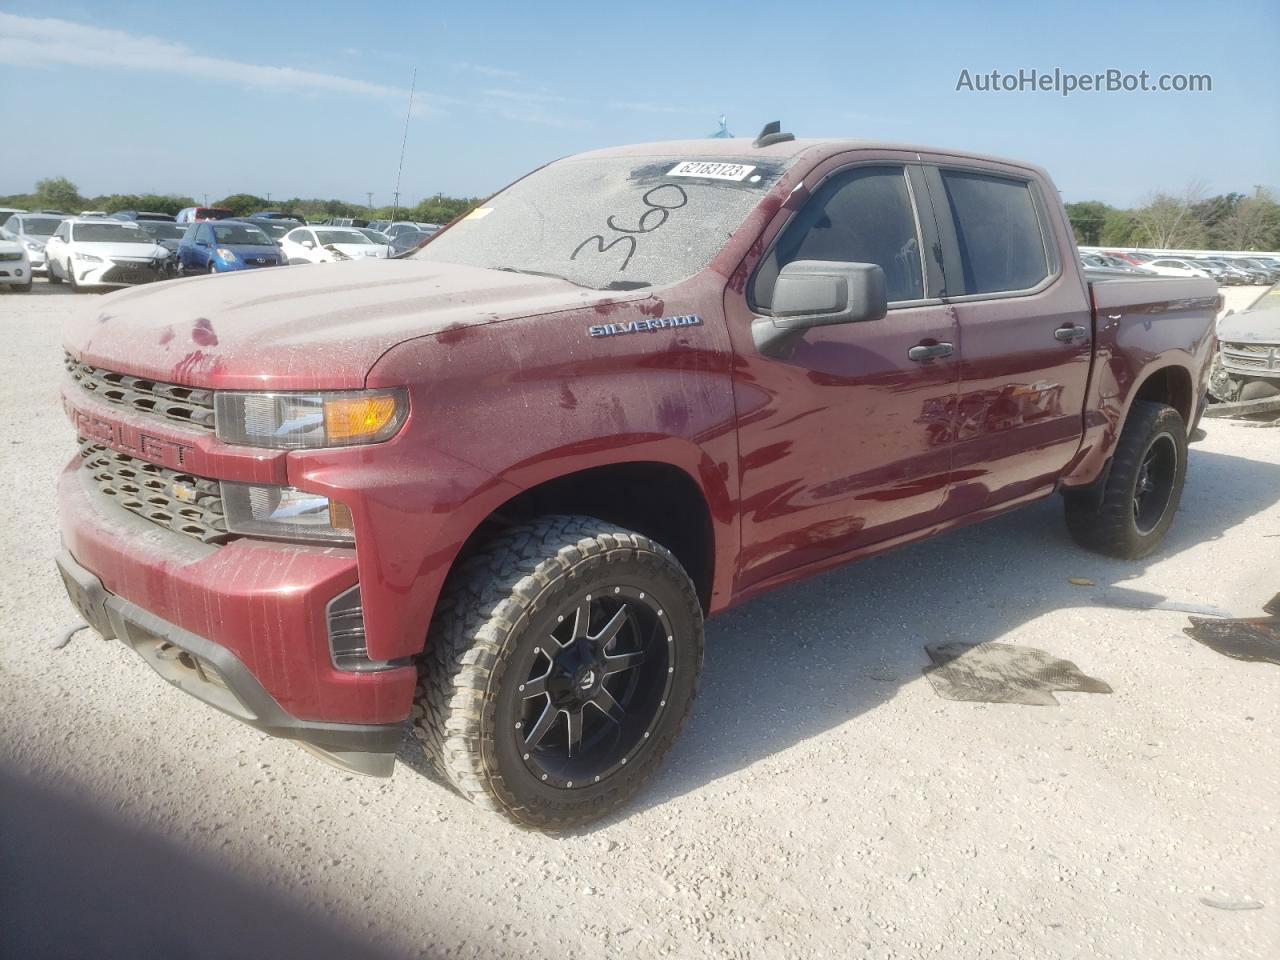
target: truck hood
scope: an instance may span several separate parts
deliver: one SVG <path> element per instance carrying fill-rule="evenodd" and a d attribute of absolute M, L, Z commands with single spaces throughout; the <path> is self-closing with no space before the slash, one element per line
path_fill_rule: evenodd
<path fill-rule="evenodd" d="M 64 331 L 64 348 L 84 363 L 123 373 L 185 385 L 229 389 L 337 389 L 362 387 L 369 370 L 384 352 L 405 340 L 502 320 L 648 296 L 586 289 L 558 279 L 413 259 L 369 258 L 341 263 L 303 265 L 192 278 L 136 287 L 103 297 L 69 318 Z"/>
<path fill-rule="evenodd" d="M 1217 336 L 1220 341 L 1229 342 L 1280 343 L 1280 307 L 1269 307 L 1239 312 L 1222 318 L 1218 322 Z"/>

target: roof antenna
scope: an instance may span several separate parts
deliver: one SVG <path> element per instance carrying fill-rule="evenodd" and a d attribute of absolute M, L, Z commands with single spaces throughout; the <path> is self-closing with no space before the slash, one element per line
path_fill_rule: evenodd
<path fill-rule="evenodd" d="M 410 121 L 412 114 L 413 102 L 416 85 L 416 65 L 413 70 L 409 95 L 409 102 L 401 148 L 395 187 L 393 194 L 393 220 L 397 219 L 400 193 L 400 184 Z"/>
<path fill-rule="evenodd" d="M 780 121 L 772 121 L 765 125 L 753 143 L 754 148 L 763 148 L 774 144 L 795 140 L 794 134 L 787 132 L 782 132 Z"/>

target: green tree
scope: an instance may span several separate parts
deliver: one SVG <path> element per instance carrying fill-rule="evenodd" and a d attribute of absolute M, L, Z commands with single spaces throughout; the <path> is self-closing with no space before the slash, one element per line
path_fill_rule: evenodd
<path fill-rule="evenodd" d="M 1103 223 L 1098 245 L 1122 247 L 1137 246 L 1142 242 L 1138 236 L 1140 225 L 1133 211 L 1112 209 Z"/>
<path fill-rule="evenodd" d="M 77 214 L 84 203 L 75 184 L 65 177 L 59 176 L 37 180 L 35 195 L 37 205 L 42 208 L 54 209 Z"/>
<path fill-rule="evenodd" d="M 231 210 L 236 216 L 246 216 L 262 209 L 267 206 L 266 201 L 259 197 L 245 193 L 237 193 L 227 197 L 213 205 Z"/>
<path fill-rule="evenodd" d="M 1107 217 L 1113 208 L 1099 201 L 1080 201 L 1064 205 L 1077 242 L 1090 247 L 1100 244 L 1103 227 Z"/>

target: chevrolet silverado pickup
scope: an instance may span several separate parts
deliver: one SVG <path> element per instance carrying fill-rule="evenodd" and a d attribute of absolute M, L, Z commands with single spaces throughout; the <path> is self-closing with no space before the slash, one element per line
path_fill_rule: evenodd
<path fill-rule="evenodd" d="M 406 256 L 176 280 L 105 296 L 66 322 L 63 401 L 79 447 L 59 479 L 62 577 L 72 601 L 98 633 L 128 644 L 171 684 L 267 733 L 292 739 L 344 769 L 389 776 L 404 733 L 459 793 L 521 825 L 560 830 L 606 815 L 653 773 L 689 715 L 703 658 L 703 618 L 798 578 L 1059 494 L 1071 534 L 1087 548 L 1132 559 L 1156 550 L 1174 518 L 1185 477 L 1188 436 L 1204 408 L 1219 292 L 1205 278 L 1086 278 L 1055 186 L 1038 166 L 964 153 L 870 141 L 802 140 L 768 128 L 758 139 L 665 142 L 585 153 L 545 165 L 484 202 Z"/>

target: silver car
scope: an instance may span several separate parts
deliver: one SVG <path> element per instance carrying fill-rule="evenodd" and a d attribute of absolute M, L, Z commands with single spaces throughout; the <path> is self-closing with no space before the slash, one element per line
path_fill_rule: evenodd
<path fill-rule="evenodd" d="M 9 232 L 15 235 L 25 248 L 29 256 L 32 274 L 39 276 L 47 275 L 45 248 L 47 242 L 65 217 L 38 213 L 24 213 L 10 216 L 3 226 Z"/>

